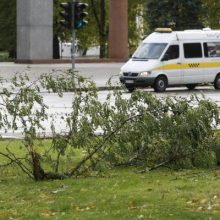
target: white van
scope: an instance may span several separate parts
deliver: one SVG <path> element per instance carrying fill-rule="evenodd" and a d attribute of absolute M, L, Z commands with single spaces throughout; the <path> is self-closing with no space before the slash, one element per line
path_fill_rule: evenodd
<path fill-rule="evenodd" d="M 189 89 L 194 89 L 198 84 L 209 83 L 213 83 L 215 89 L 220 89 L 220 31 L 207 28 L 200 30 L 173 31 L 169 28 L 157 28 L 155 32 L 146 37 L 131 58 L 121 69 L 120 76 L 120 80 L 127 88 L 131 92 L 138 87 L 143 87 L 152 86 L 156 92 L 164 92 L 168 86 L 173 86 L 184 85 Z"/>

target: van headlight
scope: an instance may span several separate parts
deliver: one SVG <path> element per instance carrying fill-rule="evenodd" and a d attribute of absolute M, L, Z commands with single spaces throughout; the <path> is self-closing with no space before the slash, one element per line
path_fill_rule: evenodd
<path fill-rule="evenodd" d="M 123 76 L 123 71 L 120 71 L 119 76 Z"/>
<path fill-rule="evenodd" d="M 152 73 L 149 71 L 145 71 L 143 72 L 142 72 L 138 75 L 141 76 L 143 77 L 148 75 Z"/>

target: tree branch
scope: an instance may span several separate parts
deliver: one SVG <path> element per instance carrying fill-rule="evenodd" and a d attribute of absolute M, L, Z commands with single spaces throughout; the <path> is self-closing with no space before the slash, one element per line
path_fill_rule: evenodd
<path fill-rule="evenodd" d="M 9 153 L 10 154 L 5 154 L 1 152 L 0 151 L 0 155 L 4 156 L 5 157 L 9 160 L 11 161 L 7 164 L 1 165 L 3 167 L 4 165 L 4 167 L 8 165 L 10 165 L 14 163 L 18 165 L 24 173 L 25 173 L 32 179 L 34 179 L 31 172 L 21 161 L 21 160 L 25 160 L 27 158 L 16 158 L 14 154 L 7 149 L 7 150 Z"/>
<path fill-rule="evenodd" d="M 80 167 L 86 162 L 92 158 L 94 154 L 95 154 L 100 150 L 102 149 L 104 145 L 108 142 L 109 139 L 113 136 L 127 123 L 133 119 L 139 117 L 143 115 L 144 114 L 138 114 L 140 115 L 135 115 L 130 117 L 126 120 L 119 125 L 121 126 L 119 126 L 106 137 L 104 139 L 102 143 L 98 146 L 89 154 L 83 159 L 79 162 L 77 166 L 69 173 L 67 173 L 68 176 L 72 176 L 79 171 Z"/>

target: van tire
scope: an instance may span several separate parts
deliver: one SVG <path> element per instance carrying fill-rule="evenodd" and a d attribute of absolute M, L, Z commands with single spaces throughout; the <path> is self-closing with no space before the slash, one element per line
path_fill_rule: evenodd
<path fill-rule="evenodd" d="M 190 90 L 196 89 L 194 88 L 198 85 L 196 84 L 187 84 L 186 87 Z"/>
<path fill-rule="evenodd" d="M 215 79 L 214 83 L 214 87 L 216 90 L 220 90 L 220 74 L 218 74 Z"/>
<path fill-rule="evenodd" d="M 153 85 L 155 92 L 164 92 L 166 90 L 168 82 L 167 83 L 167 78 L 164 76 L 160 76 L 156 78 L 154 83 L 154 87 Z"/>
<path fill-rule="evenodd" d="M 126 85 L 127 90 L 131 93 L 135 90 L 135 87 L 127 86 Z"/>

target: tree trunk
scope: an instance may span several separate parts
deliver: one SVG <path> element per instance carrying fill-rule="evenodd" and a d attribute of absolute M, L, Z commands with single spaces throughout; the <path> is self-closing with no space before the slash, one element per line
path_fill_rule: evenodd
<path fill-rule="evenodd" d="M 44 171 L 41 167 L 40 162 L 40 156 L 37 152 L 33 151 L 31 152 L 33 167 L 33 175 L 35 180 L 38 181 L 43 180 L 45 175 Z"/>
<path fill-rule="evenodd" d="M 101 10 L 100 19 L 100 36 L 99 40 L 100 44 L 100 58 L 102 58 L 106 57 L 106 9 L 105 0 L 101 0 L 100 3 L 100 12 Z"/>
<path fill-rule="evenodd" d="M 56 59 L 60 59 L 60 55 L 59 44 L 58 36 L 55 34 L 53 38 L 53 58 Z"/>
<path fill-rule="evenodd" d="M 11 49 L 9 52 L 9 58 L 16 58 L 16 50 L 15 49 Z"/>
<path fill-rule="evenodd" d="M 94 16 L 98 27 L 99 33 L 99 37 L 100 53 L 99 57 L 102 58 L 106 57 L 107 55 L 106 48 L 107 40 L 108 30 L 106 30 L 106 0 L 100 0 L 100 6 L 99 4 L 100 10 L 100 16 L 99 18 L 96 8 L 97 10 L 97 5 L 96 5 L 94 0 L 91 0 L 91 4 Z"/>
<path fill-rule="evenodd" d="M 82 56 L 86 56 L 88 49 L 89 48 L 85 48 L 84 50 L 83 48 Z"/>
<path fill-rule="evenodd" d="M 52 180 L 59 179 L 63 179 L 67 177 L 66 175 L 62 174 L 49 172 L 45 172 L 41 166 L 40 161 L 40 156 L 37 152 L 33 151 L 31 152 L 33 167 L 33 174 L 35 181 Z"/>

